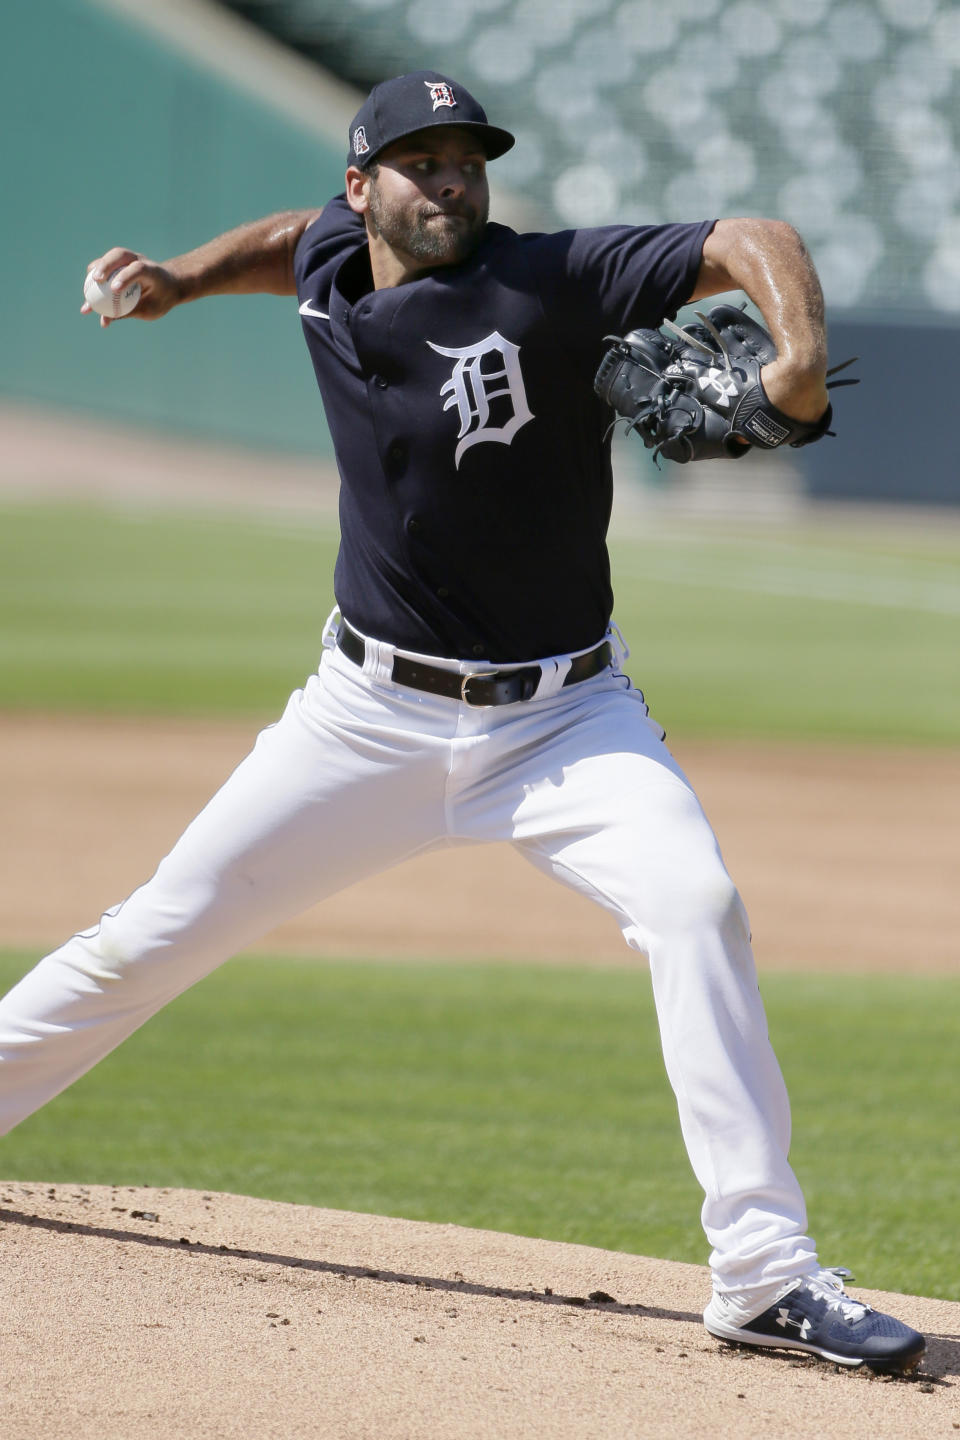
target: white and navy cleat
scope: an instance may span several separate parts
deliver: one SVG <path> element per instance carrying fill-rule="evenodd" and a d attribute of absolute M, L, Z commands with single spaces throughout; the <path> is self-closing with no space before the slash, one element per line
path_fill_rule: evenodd
<path fill-rule="evenodd" d="M 849 1368 L 866 1366 L 878 1374 L 907 1375 L 918 1367 L 925 1349 L 925 1337 L 902 1322 L 848 1296 L 843 1289 L 844 1271 L 827 1270 L 792 1282 L 774 1301 L 753 1317 L 744 1314 L 745 1291 L 735 1296 L 715 1292 L 704 1314 L 705 1327 L 715 1337 L 735 1344 L 802 1351 Z"/>

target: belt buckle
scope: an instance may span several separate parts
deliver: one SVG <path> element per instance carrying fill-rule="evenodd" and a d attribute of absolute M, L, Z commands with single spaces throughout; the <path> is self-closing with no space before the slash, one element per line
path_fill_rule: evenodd
<path fill-rule="evenodd" d="M 470 681 L 475 679 L 480 680 L 490 677 L 483 672 L 470 672 L 462 676 L 460 690 L 460 694 L 461 702 L 473 708 L 485 708 L 483 702 L 473 702 L 466 693 L 467 687 Z"/>
<path fill-rule="evenodd" d="M 519 667 L 514 671 L 470 672 L 461 678 L 460 694 L 462 702 L 474 708 L 484 708 L 491 705 L 497 705 L 530 700 L 535 696 L 542 676 L 541 667 L 537 666 Z M 472 701 L 466 691 L 471 680 L 485 681 L 493 685 L 495 698 L 485 701 Z M 496 686 L 506 687 L 514 680 L 519 682 L 520 689 L 518 694 L 498 694 Z"/>

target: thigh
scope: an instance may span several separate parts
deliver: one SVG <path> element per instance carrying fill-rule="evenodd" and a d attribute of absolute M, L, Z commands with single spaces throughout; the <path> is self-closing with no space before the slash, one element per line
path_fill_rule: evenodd
<path fill-rule="evenodd" d="M 531 765 L 511 817 L 511 840 L 532 863 L 612 910 L 630 941 L 649 951 L 649 936 L 661 935 L 702 923 L 713 912 L 721 914 L 740 904 L 725 869 L 715 836 L 690 782 L 664 742 L 662 728 L 650 719 L 640 691 L 609 687 L 590 696 L 547 739 Z"/>
<path fill-rule="evenodd" d="M 412 728 L 407 716 L 393 716 L 389 698 L 371 693 L 369 686 L 349 684 L 326 664 L 304 689 L 293 694 L 281 719 L 260 734 L 253 749 L 187 829 L 151 879 L 117 912 L 122 931 L 135 930 L 148 946 L 188 931 L 194 946 L 209 938 L 219 951 L 246 944 L 282 920 L 351 883 L 433 845 L 443 839 L 443 740 Z"/>
<path fill-rule="evenodd" d="M 185 832 L 150 880 L 99 922 L 42 960 L 0 1004 L 0 1133 L 9 1128 L 69 1084 L 165 1004 L 244 945 L 254 941 L 283 918 L 353 880 L 435 843 L 443 834 L 447 746 L 405 704 L 343 679 L 325 662 L 320 675 L 292 697 L 281 720 L 260 735 L 254 749 Z"/>

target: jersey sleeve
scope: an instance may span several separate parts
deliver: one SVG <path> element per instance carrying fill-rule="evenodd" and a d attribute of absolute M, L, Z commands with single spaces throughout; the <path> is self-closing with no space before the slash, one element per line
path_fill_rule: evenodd
<path fill-rule="evenodd" d="M 706 221 L 692 224 L 678 223 L 639 227 L 611 226 L 565 232 L 549 237 L 556 249 L 545 269 L 556 290 L 552 298 L 567 305 L 585 328 L 621 334 L 633 328 L 658 328 L 665 318 L 672 318 L 693 292 L 701 265 L 703 244 L 716 222 Z"/>
<path fill-rule="evenodd" d="M 354 243 L 359 246 L 365 240 L 366 234 L 363 219 L 351 209 L 344 194 L 340 194 L 324 206 L 322 213 L 305 229 L 297 244 L 294 255 L 294 275 L 299 296 L 303 299 L 305 283 L 309 281 L 311 297 L 316 289 L 318 273 L 343 259 Z"/>

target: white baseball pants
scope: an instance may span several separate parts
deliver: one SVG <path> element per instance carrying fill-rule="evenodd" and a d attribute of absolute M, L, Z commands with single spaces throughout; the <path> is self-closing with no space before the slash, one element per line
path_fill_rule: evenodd
<path fill-rule="evenodd" d="M 418 853 L 455 843 L 509 841 L 532 863 L 613 912 L 629 945 L 648 957 L 666 1065 L 691 1163 L 705 1194 L 702 1216 L 717 1288 L 730 1291 L 765 1286 L 818 1268 L 802 1195 L 787 1159 L 790 1125 L 786 1089 L 770 1044 L 750 947 L 746 915 L 697 798 L 649 716 L 643 698 L 616 667 L 568 689 L 561 688 L 569 656 L 549 662 L 537 697 L 525 703 L 480 709 L 391 684 L 392 647 L 369 642 L 362 670 L 333 646 L 329 626 L 321 666 L 182 836 L 150 880 L 88 930 L 42 960 L 0 1003 L 0 1133 L 4 1133 L 74 1081 L 170 1000 L 276 924 L 341 888 Z"/>

